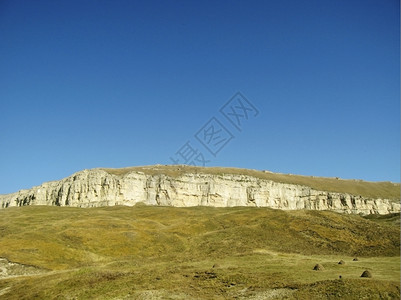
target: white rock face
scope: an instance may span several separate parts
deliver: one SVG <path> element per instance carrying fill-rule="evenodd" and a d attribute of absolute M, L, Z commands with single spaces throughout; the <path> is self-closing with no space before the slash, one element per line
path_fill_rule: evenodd
<path fill-rule="evenodd" d="M 395 203 L 386 199 L 368 199 L 363 197 L 348 194 L 314 190 L 310 187 L 276 182 L 244 175 L 216 175 L 199 173 L 195 174 L 189 173 L 175 177 L 168 176 L 163 174 L 153 175 L 144 174 L 143 172 L 133 171 L 121 176 L 112 175 L 101 169 L 85 170 L 59 181 L 46 182 L 29 190 L 22 190 L 16 193 L 5 195 L 0 195 L 0 208 L 29 205 L 49 205 L 83 207 L 92 207 L 122 205 L 132 206 L 139 202 L 152 205 L 174 206 L 178 207 L 199 206 L 227 207 L 238 206 L 248 206 L 267 207 L 286 210 L 304 209 L 319 210 L 329 210 L 346 213 L 365 214 L 384 214 L 400 212 L 400 203 Z"/>

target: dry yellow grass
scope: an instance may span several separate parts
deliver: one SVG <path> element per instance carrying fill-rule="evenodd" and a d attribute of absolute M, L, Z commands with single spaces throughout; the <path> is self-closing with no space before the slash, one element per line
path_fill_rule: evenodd
<path fill-rule="evenodd" d="M 140 206 L 126 207 L 81 208 L 28 206 L 19 208 L 11 208 L 0 211 L 0 257 L 5 257 L 12 261 L 41 267 L 44 273 L 37 275 L 0 279 L 0 299 L 147 299 L 151 298 L 168 299 L 264 299 L 276 294 L 292 299 L 399 299 L 400 256 L 400 230 L 397 220 L 399 215 L 382 216 L 374 218 L 320 211 L 283 211 L 266 208 L 253 208 L 247 207 L 225 208 L 198 207 L 186 208 Z M 374 274 L 370 280 L 358 277 L 367 268 Z M 324 264 L 325 270 L 320 272 L 311 270 L 316 263 Z M 353 256 L 358 256 L 360 261 L 352 262 Z M 338 265 L 338 260 L 344 260 L 346 265 Z"/>

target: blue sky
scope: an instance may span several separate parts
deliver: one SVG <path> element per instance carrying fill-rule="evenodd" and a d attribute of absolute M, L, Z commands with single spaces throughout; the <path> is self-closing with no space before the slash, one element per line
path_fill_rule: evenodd
<path fill-rule="evenodd" d="M 317 176 L 334 176 L 379 181 L 400 181 L 400 62 L 399 1 L 342 0 L 338 1 L 306 1 L 0 1 L 0 193 L 7 193 L 65 177 L 79 170 L 98 167 L 120 167 L 156 164 L 172 164 L 171 159 L 186 142 L 209 160 L 208 166 L 229 166 Z M 214 157 L 194 136 L 213 116 L 234 136 Z M 218 111 L 239 90 L 260 113 L 242 119 L 240 132 Z"/>

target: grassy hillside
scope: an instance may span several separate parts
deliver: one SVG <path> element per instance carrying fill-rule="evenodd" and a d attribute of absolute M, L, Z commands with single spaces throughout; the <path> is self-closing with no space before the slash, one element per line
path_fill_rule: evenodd
<path fill-rule="evenodd" d="M 21 264 L 37 269 L 35 275 L 0 278 L 0 299 L 211 299 L 244 298 L 263 299 L 276 296 L 280 299 L 353 299 L 367 297 L 374 299 L 399 298 L 400 256 L 400 230 L 397 221 L 399 215 L 376 218 L 315 211 L 283 211 L 264 208 L 218 208 L 202 207 L 184 208 L 139 206 L 131 207 L 111 207 L 84 209 L 77 208 L 33 206 L 0 210 L 0 256 Z M 367 269 L 371 270 L 374 278 L 360 278 L 361 273 Z M 317 262 L 326 268 L 322 271 L 311 270 Z M 346 265 L 339 265 L 338 260 L 344 260 Z M 356 255 L 360 260 L 352 261 Z"/>
<path fill-rule="evenodd" d="M 400 184 L 389 182 L 370 182 L 359 180 L 348 180 L 332 178 L 295 175 L 266 172 L 255 170 L 233 168 L 211 167 L 201 167 L 181 165 L 156 165 L 154 166 L 135 167 L 116 169 L 102 169 L 109 173 L 121 176 L 132 171 L 143 172 L 146 174 L 165 174 L 174 177 L 187 173 L 200 173 L 220 175 L 227 174 L 246 175 L 277 182 L 295 184 L 309 186 L 317 190 L 337 192 L 363 196 L 369 198 L 382 198 L 400 201 Z"/>

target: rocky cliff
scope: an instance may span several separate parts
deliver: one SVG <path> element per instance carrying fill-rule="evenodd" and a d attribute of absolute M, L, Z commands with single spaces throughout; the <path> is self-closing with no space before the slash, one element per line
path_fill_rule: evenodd
<path fill-rule="evenodd" d="M 244 206 L 268 207 L 286 210 L 304 209 L 321 210 L 331 210 L 336 212 L 370 214 L 383 214 L 400 212 L 400 205 L 399 201 L 377 198 L 372 198 L 341 192 L 318 190 L 309 186 L 280 182 L 248 175 L 234 174 L 210 174 L 206 172 L 182 172 L 173 176 L 167 172 L 145 172 L 135 169 L 124 172 L 111 172 L 104 169 L 83 170 L 59 181 L 47 182 L 33 188 L 6 195 L 0 195 L 0 207 L 4 208 L 16 206 L 35 205 L 47 205 L 85 207 L 92 207 L 121 205 L 132 206 L 139 202 L 149 205 L 158 205 L 182 207 L 193 206 L 210 206 L 221 207 Z"/>

